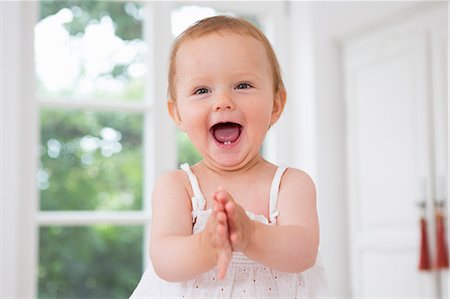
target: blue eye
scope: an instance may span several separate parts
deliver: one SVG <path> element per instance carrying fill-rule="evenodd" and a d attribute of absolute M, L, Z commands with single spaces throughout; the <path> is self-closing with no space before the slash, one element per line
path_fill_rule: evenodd
<path fill-rule="evenodd" d="M 195 90 L 194 93 L 195 95 L 199 95 L 208 93 L 210 91 L 206 88 L 199 88 Z"/>
<path fill-rule="evenodd" d="M 249 83 L 240 83 L 234 88 L 239 89 L 248 89 L 252 87 Z"/>

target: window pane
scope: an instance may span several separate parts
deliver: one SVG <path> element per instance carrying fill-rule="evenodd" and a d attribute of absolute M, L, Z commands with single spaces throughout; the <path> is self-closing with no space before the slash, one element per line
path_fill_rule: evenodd
<path fill-rule="evenodd" d="M 202 158 L 200 154 L 193 145 L 186 133 L 182 132 L 181 130 L 177 130 L 177 135 L 178 157 L 178 165 L 180 165 L 184 163 L 189 163 L 189 165 L 193 165 L 200 161 Z"/>
<path fill-rule="evenodd" d="M 208 3 L 206 2 L 206 6 L 183 5 L 178 7 L 172 11 L 171 16 L 171 30 L 173 37 L 177 37 L 180 34 L 191 25 L 197 21 L 205 18 L 214 16 L 219 15 L 226 15 L 243 18 L 251 22 L 258 27 L 264 31 L 264 30 L 257 16 L 253 15 L 249 15 L 243 14 L 239 12 L 229 11 L 219 11 L 211 7 L 207 7 Z"/>
<path fill-rule="evenodd" d="M 35 54 L 38 97 L 43 98 L 66 99 L 71 98 L 79 100 L 85 99 L 126 100 L 141 100 L 144 96 L 144 83 L 145 67 L 144 60 L 147 46 L 143 39 L 143 32 L 142 28 L 143 12 L 142 4 L 136 2 L 64 0 L 60 1 L 40 1 L 40 19 L 35 28 Z"/>
<path fill-rule="evenodd" d="M 143 176 L 142 137 L 143 118 L 142 114 L 60 110 L 52 109 L 43 109 L 41 113 L 41 126 L 40 165 L 37 177 L 37 184 L 40 191 L 40 202 L 41 210 L 138 210 L 142 208 L 142 180 Z"/>
<path fill-rule="evenodd" d="M 103 226 L 94 226 L 92 227 L 46 227 L 40 228 L 39 260 L 39 271 L 38 286 L 39 298 L 66 298 L 128 298 L 134 288 L 142 273 L 143 239 L 143 228 L 133 226 L 125 227 Z"/>

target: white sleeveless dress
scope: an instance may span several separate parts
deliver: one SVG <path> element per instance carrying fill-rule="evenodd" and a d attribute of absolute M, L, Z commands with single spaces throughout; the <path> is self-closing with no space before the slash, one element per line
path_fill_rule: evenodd
<path fill-rule="evenodd" d="M 188 281 L 176 283 L 164 281 L 156 275 L 151 264 L 146 270 L 130 299 L 147 298 L 317 298 L 326 296 L 326 275 L 319 256 L 317 260 L 315 266 L 302 273 L 290 273 L 282 272 L 266 267 L 251 260 L 241 253 L 234 252 L 224 280 L 218 280 L 216 276 L 217 272 L 215 268 Z M 180 166 L 188 175 L 194 194 L 192 201 L 193 234 L 203 230 L 207 220 L 211 213 L 211 209 L 206 210 L 206 201 L 199 187 L 198 181 L 187 163 Z M 262 215 L 255 215 L 247 210 L 247 215 L 252 219 L 270 225 L 276 225 L 276 218 L 279 213 L 277 209 L 278 189 L 285 167 L 279 167 L 276 172 L 272 184 L 270 194 L 269 219 Z"/>

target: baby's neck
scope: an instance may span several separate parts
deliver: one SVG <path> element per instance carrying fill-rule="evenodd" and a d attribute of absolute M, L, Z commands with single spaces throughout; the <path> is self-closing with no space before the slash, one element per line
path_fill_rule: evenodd
<path fill-rule="evenodd" d="M 247 210 L 259 215 L 260 214 L 268 218 L 268 204 L 270 192 L 270 188 L 273 177 L 277 167 L 259 156 L 253 159 L 243 167 L 233 170 L 225 170 L 213 168 L 205 161 L 201 161 L 192 168 L 199 181 L 200 187 L 204 195 L 207 202 L 207 208 L 212 208 L 213 204 L 211 196 L 219 186 L 225 189 L 233 198 L 237 202 Z"/>
<path fill-rule="evenodd" d="M 240 167 L 234 168 L 224 168 L 219 166 L 221 165 L 216 165 L 205 160 L 200 161 L 199 163 L 195 165 L 195 168 L 200 168 L 203 172 L 207 173 L 211 173 L 211 175 L 218 175 L 225 179 L 228 177 L 232 177 L 234 178 L 241 175 L 248 175 L 251 173 L 256 171 L 268 163 L 268 162 L 259 155 L 257 155 L 246 164 Z"/>

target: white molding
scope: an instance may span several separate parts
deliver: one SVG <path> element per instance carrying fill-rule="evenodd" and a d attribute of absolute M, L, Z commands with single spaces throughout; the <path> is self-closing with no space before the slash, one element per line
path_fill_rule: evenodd
<path fill-rule="evenodd" d="M 281 1 L 216 1 L 188 1 L 171 1 L 174 7 L 183 6 L 203 6 L 210 7 L 219 11 L 235 11 L 241 14 L 258 15 L 272 15 L 272 13 L 278 10 L 283 4 Z"/>
<path fill-rule="evenodd" d="M 20 158 L 20 147 L 17 129 L 20 122 L 17 116 L 21 107 L 18 102 L 19 96 L 18 67 L 20 57 L 16 52 L 20 47 L 20 41 L 15 38 L 21 31 L 21 16 L 20 5 L 16 3 L 8 3 L 0 2 L 1 15 L 0 20 L 1 42 L 1 86 L 0 90 L 1 94 L 0 102 L 1 112 L 0 120 L 1 124 L 1 153 L 0 162 L 1 166 L 0 211 L 0 298 L 9 298 L 18 296 L 19 283 L 18 254 L 20 232 L 18 227 L 20 210 L 17 198 L 19 172 L 17 165 Z"/>
<path fill-rule="evenodd" d="M 141 113 L 153 109 L 153 105 L 149 103 L 145 102 L 125 102 L 113 101 L 115 102 L 92 100 L 75 101 L 69 100 L 54 100 L 47 99 L 38 101 L 38 105 L 42 108 L 53 108 L 72 109 L 70 110 L 78 109 L 100 111 L 113 111 L 122 112 Z"/>
<path fill-rule="evenodd" d="M 314 41 L 313 10 L 314 3 L 308 2 L 297 2 L 291 5 L 289 16 L 289 34 L 287 47 L 289 52 L 286 61 L 288 69 L 284 71 L 286 76 L 287 101 L 285 110 L 282 117 L 286 117 L 288 124 L 284 130 L 290 133 L 289 138 L 284 146 L 290 148 L 291 161 L 289 165 L 306 171 L 317 184 L 318 178 L 317 165 L 316 158 L 317 154 L 316 145 L 316 136 L 317 132 L 316 123 L 316 113 L 315 109 L 317 99 L 314 84 L 316 51 Z"/>
<path fill-rule="evenodd" d="M 36 187 L 36 175 L 39 164 L 36 150 L 39 144 L 40 136 L 38 113 L 38 107 L 36 99 L 34 56 L 34 33 L 35 25 L 38 19 L 39 11 L 39 2 L 21 2 L 22 6 L 23 20 L 24 28 L 23 29 L 21 54 L 22 64 L 21 72 L 19 77 L 21 88 L 21 103 L 22 107 L 20 113 L 22 117 L 21 138 L 21 150 L 23 155 L 20 159 L 19 182 L 20 188 L 19 192 L 20 204 L 20 217 L 23 230 L 21 228 L 21 242 L 19 252 L 19 267 L 20 271 L 19 282 L 19 296 L 26 297 L 33 297 L 37 296 L 38 283 L 38 259 L 39 237 L 37 229 L 34 222 L 35 213 L 39 208 L 39 193 Z"/>
<path fill-rule="evenodd" d="M 172 6 L 172 2 L 158 2 L 146 2 L 145 11 L 146 18 L 144 29 L 144 39 L 149 45 L 148 49 L 147 64 L 148 70 L 146 80 L 146 88 L 145 95 L 146 101 L 153 104 L 153 109 L 145 114 L 144 133 L 144 176 L 143 209 L 147 215 L 144 232 L 144 241 L 143 260 L 144 268 L 150 263 L 149 254 L 149 248 L 152 210 L 151 209 L 151 201 L 153 186 L 158 176 L 167 171 L 176 168 L 177 153 L 175 128 L 170 119 L 166 110 L 167 96 L 167 72 L 169 51 L 172 40 L 170 17 Z"/>
<path fill-rule="evenodd" d="M 1 120 L 4 125 L 2 129 L 2 149 L 6 149 L 2 156 L 2 179 L 5 189 L 1 189 L 2 195 L 2 245 L 2 265 L 0 278 L 2 282 L 0 297 L 5 298 L 35 298 L 37 293 L 37 263 L 38 233 L 34 221 L 36 212 L 38 208 L 38 194 L 35 182 L 35 176 L 38 166 L 37 155 L 36 151 L 39 138 L 37 111 L 37 106 L 35 98 L 34 61 L 34 28 L 38 13 L 38 2 L 30 2 L 2 2 L 2 48 L 2 100 L 2 105 L 4 109 Z"/>
<path fill-rule="evenodd" d="M 99 224 L 124 225 L 143 225 L 148 221 L 149 217 L 146 211 L 129 211 L 125 212 L 115 211 L 47 211 L 45 212 L 39 212 L 36 219 L 36 223 L 40 226 L 85 226 Z"/>
<path fill-rule="evenodd" d="M 396 13 L 379 18 L 378 20 L 351 32 L 336 37 L 337 43 L 341 45 L 351 42 L 353 40 L 358 39 L 364 36 L 372 33 L 379 30 L 387 29 L 388 27 L 398 25 L 411 18 L 424 13 L 430 12 L 430 10 L 443 8 L 446 5 L 448 9 L 448 1 L 417 1 L 417 4 L 409 8 Z"/>

